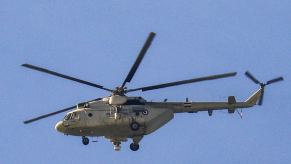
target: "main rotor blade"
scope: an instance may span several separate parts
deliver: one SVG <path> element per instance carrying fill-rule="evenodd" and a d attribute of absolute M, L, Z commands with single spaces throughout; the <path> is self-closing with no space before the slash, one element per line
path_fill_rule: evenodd
<path fill-rule="evenodd" d="M 191 83 L 203 81 L 212 80 L 216 79 L 229 77 L 234 76 L 238 73 L 235 72 L 233 72 L 229 73 L 221 74 L 209 76 L 197 78 L 193 78 L 193 79 L 179 81 L 167 83 L 156 85 L 144 87 L 134 89 L 130 89 L 126 91 L 128 92 L 131 92 L 139 90 L 145 91 L 157 89 L 168 87 L 170 87 L 180 85 Z"/>
<path fill-rule="evenodd" d="M 134 63 L 129 72 L 121 87 L 122 88 L 124 87 L 126 83 L 131 81 L 135 73 L 144 57 L 154 38 L 156 34 L 153 32 L 151 32 L 148 37 L 146 41 L 137 58 L 136 59 L 135 63 Z"/>
<path fill-rule="evenodd" d="M 251 79 L 251 80 L 257 84 L 261 83 L 249 72 L 247 71 L 246 70 L 245 75 Z"/>
<path fill-rule="evenodd" d="M 37 121 L 41 119 L 46 118 L 50 116 L 51 116 L 64 112 L 68 111 L 72 109 L 76 108 L 76 106 L 71 106 L 73 107 L 66 108 L 58 111 L 43 115 L 40 116 L 29 120 L 24 121 L 24 124 L 27 124 L 32 122 Z"/>
<path fill-rule="evenodd" d="M 275 78 L 271 80 L 267 81 L 266 85 L 267 85 L 277 82 L 285 80 L 282 78 L 284 77 L 277 77 L 279 78 Z"/>
<path fill-rule="evenodd" d="M 36 66 L 29 64 L 22 64 L 22 66 L 27 68 L 35 70 L 49 74 L 60 77 L 66 79 L 74 81 L 80 83 L 94 87 L 105 90 L 111 92 L 113 91 L 110 89 L 104 88 L 103 86 L 96 84 L 86 81 L 79 79 L 69 76 L 62 74 L 52 71 L 51 71 L 47 69 Z"/>

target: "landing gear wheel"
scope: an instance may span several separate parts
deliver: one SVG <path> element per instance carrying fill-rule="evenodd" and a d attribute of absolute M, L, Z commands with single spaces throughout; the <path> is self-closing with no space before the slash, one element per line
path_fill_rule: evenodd
<path fill-rule="evenodd" d="M 113 142 L 115 152 L 116 151 L 120 151 L 121 149 L 121 145 L 120 147 L 121 142 Z"/>
<path fill-rule="evenodd" d="M 131 130 L 135 131 L 139 130 L 140 126 L 140 124 L 136 122 L 132 122 L 130 125 Z"/>
<path fill-rule="evenodd" d="M 82 141 L 83 145 L 88 145 L 89 143 L 89 139 L 86 137 L 82 137 Z"/>
<path fill-rule="evenodd" d="M 139 144 L 135 143 L 131 143 L 130 145 L 130 149 L 133 151 L 137 151 L 139 148 Z"/>

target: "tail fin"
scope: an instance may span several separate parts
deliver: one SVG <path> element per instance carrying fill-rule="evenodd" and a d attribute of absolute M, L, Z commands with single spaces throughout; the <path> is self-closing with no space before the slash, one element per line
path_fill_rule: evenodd
<path fill-rule="evenodd" d="M 246 103 L 251 106 L 254 106 L 256 104 L 260 97 L 262 93 L 262 88 L 261 88 L 258 90 L 248 98 L 245 102 Z"/>

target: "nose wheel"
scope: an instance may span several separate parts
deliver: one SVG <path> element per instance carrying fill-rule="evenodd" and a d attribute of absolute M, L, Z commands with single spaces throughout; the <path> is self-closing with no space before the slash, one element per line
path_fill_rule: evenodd
<path fill-rule="evenodd" d="M 82 140 L 83 145 L 88 145 L 89 143 L 89 138 L 88 138 L 84 136 L 83 135 Z"/>
<path fill-rule="evenodd" d="M 120 147 L 121 142 L 113 142 L 115 152 L 116 151 L 120 151 L 121 149 L 121 145 Z"/>

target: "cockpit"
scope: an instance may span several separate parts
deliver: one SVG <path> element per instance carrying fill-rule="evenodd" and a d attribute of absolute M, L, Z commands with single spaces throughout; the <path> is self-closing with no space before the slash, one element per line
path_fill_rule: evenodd
<path fill-rule="evenodd" d="M 64 120 L 68 121 L 69 120 L 75 120 L 79 119 L 79 114 L 76 112 L 71 112 L 73 113 L 68 113 L 64 118 Z"/>

